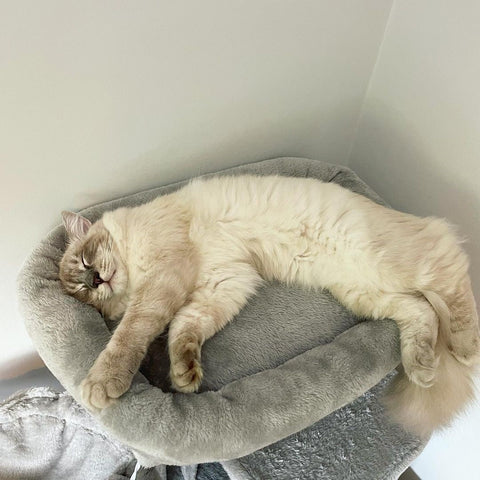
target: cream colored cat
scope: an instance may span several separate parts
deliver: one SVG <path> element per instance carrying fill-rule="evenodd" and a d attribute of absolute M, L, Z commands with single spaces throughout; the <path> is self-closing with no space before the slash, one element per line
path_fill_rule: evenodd
<path fill-rule="evenodd" d="M 94 306 L 106 317 L 122 318 L 109 343 L 94 364 L 82 385 L 83 401 L 91 408 L 104 408 L 128 389 L 149 345 L 169 325 L 170 376 L 173 386 L 180 392 L 196 392 L 202 380 L 201 349 L 203 343 L 226 325 L 241 309 L 264 279 L 325 288 L 354 313 L 375 319 L 392 317 L 400 328 L 402 361 L 406 375 L 397 383 L 390 407 L 396 419 L 417 432 L 426 433 L 447 422 L 472 396 L 471 377 L 480 349 L 478 317 L 468 275 L 468 260 L 452 230 L 442 219 L 420 218 L 386 208 L 337 185 L 316 180 L 271 176 L 239 176 L 194 180 L 178 191 L 136 208 L 123 208 L 107 213 L 94 224 L 77 214 L 64 212 L 64 221 L 70 241 L 60 265 L 60 279 L 68 293 Z"/>

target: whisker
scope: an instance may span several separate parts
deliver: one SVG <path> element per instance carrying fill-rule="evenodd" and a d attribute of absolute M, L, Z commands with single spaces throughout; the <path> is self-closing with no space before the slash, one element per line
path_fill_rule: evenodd
<path fill-rule="evenodd" d="M 75 287 L 74 293 L 79 293 L 81 291 L 85 290 L 85 286 L 83 284 L 79 284 L 79 285 L 76 289 Z"/>

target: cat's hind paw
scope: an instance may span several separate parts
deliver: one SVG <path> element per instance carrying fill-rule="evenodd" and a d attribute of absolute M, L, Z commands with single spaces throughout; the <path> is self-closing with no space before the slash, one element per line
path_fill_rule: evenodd
<path fill-rule="evenodd" d="M 450 353 L 462 364 L 469 366 L 480 363 L 480 338 L 478 328 L 473 328 L 460 331 L 451 332 L 451 343 L 449 346 Z"/>
<path fill-rule="evenodd" d="M 413 342 L 402 347 L 402 362 L 407 375 L 412 382 L 424 388 L 429 388 L 435 383 L 437 367 L 439 362 L 439 358 L 436 358 L 434 350 L 430 344 L 426 341 L 422 341 L 418 342 Z"/>

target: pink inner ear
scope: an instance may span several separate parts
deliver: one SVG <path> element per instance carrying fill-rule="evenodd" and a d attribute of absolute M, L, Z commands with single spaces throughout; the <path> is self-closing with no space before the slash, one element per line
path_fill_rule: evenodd
<path fill-rule="evenodd" d="M 62 214 L 63 222 L 68 234 L 69 238 L 73 240 L 79 239 L 86 235 L 92 224 L 88 219 L 78 214 L 72 212 L 64 211 Z"/>

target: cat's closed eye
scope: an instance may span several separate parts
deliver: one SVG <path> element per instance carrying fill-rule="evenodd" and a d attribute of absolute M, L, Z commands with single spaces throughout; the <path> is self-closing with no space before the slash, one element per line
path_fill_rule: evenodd
<path fill-rule="evenodd" d="M 88 263 L 90 262 L 87 262 L 83 253 L 82 252 L 81 259 L 82 263 L 85 268 L 86 269 L 87 269 L 91 268 L 91 264 Z"/>

